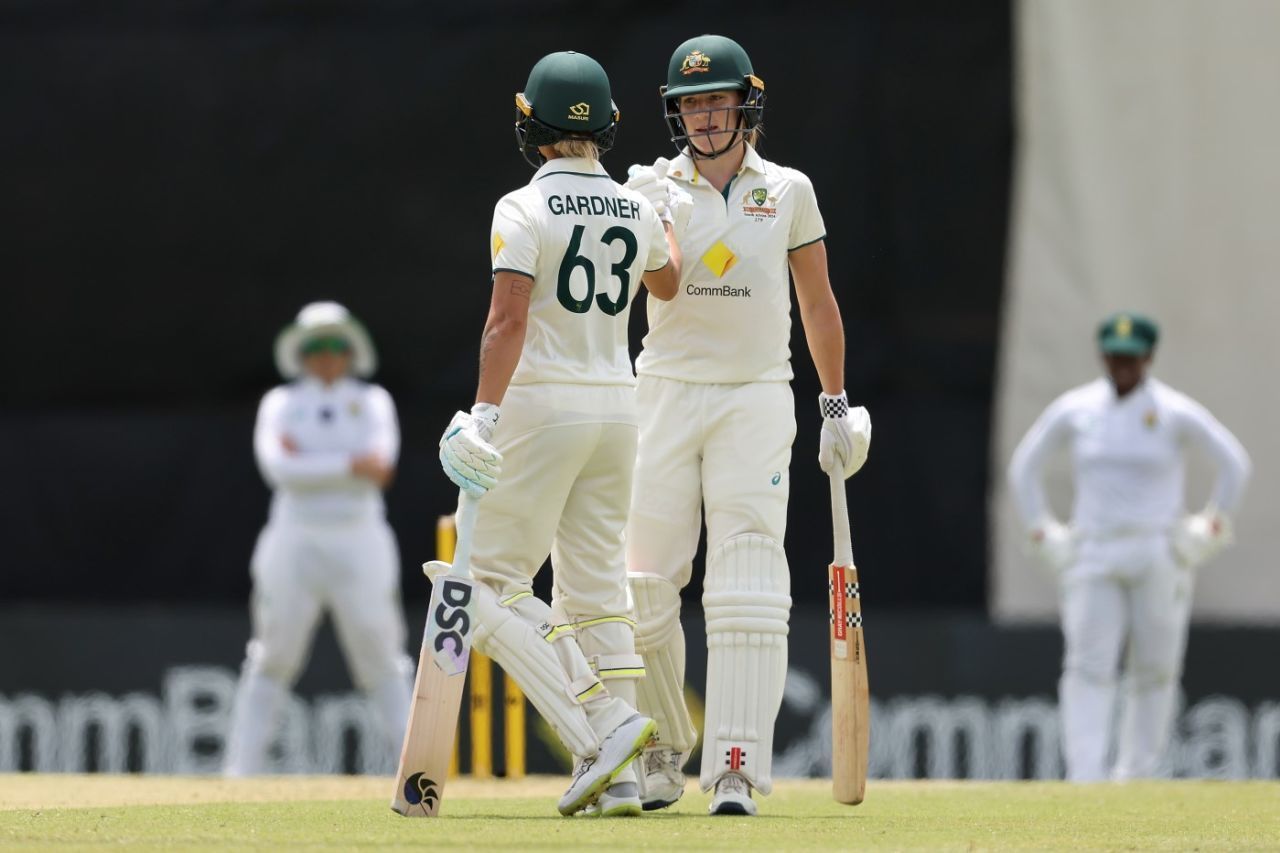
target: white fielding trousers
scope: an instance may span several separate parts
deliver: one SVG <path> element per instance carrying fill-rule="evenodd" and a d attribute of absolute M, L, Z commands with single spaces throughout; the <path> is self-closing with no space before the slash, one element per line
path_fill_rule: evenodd
<path fill-rule="evenodd" d="M 1186 642 L 1192 594 L 1192 574 L 1173 560 L 1167 534 L 1147 534 L 1111 539 L 1083 539 L 1076 563 L 1062 574 L 1060 588 L 1065 654 L 1059 690 L 1068 780 L 1081 782 L 1155 777 L 1169 740 Z M 1115 765 L 1108 771 L 1111 726 L 1119 685 L 1123 683 L 1123 712 L 1117 733 Z"/>
<path fill-rule="evenodd" d="M 251 562 L 253 637 L 249 641 L 233 711 L 225 767 L 230 776 L 262 773 L 276 714 L 306 662 L 321 615 L 328 610 L 354 682 L 373 701 L 382 728 L 392 744 L 398 744 L 405 728 L 410 700 L 413 665 L 405 650 L 406 631 L 399 594 L 399 555 L 393 532 L 381 516 L 352 520 L 309 523 L 289 518 L 273 518 L 261 533 Z"/>

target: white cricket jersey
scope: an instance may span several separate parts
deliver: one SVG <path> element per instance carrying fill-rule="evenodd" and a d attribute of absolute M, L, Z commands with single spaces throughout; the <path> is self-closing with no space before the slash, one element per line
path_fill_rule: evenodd
<path fill-rule="evenodd" d="M 1016 507 L 1025 524 L 1032 526 L 1049 513 L 1043 487 L 1043 468 L 1052 452 L 1069 447 L 1073 466 L 1075 496 L 1071 522 L 1085 537 L 1168 530 L 1184 512 L 1185 449 L 1196 447 L 1207 453 L 1218 469 L 1211 503 L 1229 515 L 1239 503 L 1249 471 L 1249 458 L 1237 439 L 1198 402 L 1150 377 L 1123 398 L 1118 398 L 1109 379 L 1102 378 L 1067 392 L 1049 406 L 1018 445 L 1010 464 L 1009 479 Z"/>
<path fill-rule="evenodd" d="M 692 197 L 692 212 L 678 212 L 676 235 L 684 261 L 678 294 L 669 303 L 649 298 L 647 310 L 649 328 L 637 366 L 637 373 L 699 383 L 731 383 L 790 380 L 793 375 L 790 363 L 791 312 L 788 252 L 824 239 L 826 231 L 811 182 L 799 171 L 765 161 L 749 145 L 741 169 L 722 193 L 697 173 L 695 163 L 686 153 L 671 162 L 667 175 Z"/>
<path fill-rule="evenodd" d="M 381 490 L 369 480 L 350 474 L 352 457 L 375 453 L 394 466 L 398 455 L 400 440 L 394 404 L 386 389 L 347 377 L 329 386 L 309 377 L 272 389 L 261 400 L 254 435 L 255 454 L 262 476 L 274 490 L 271 508 L 272 519 L 289 518 L 307 521 L 328 521 L 353 519 L 385 512 Z M 298 450 L 286 449 L 286 437 Z"/>
<path fill-rule="evenodd" d="M 595 159 L 557 158 L 540 167 L 528 185 L 501 198 L 495 209 L 490 243 L 493 270 L 519 272 L 533 279 L 525 344 L 511 384 L 551 383 L 634 386 L 635 380 L 628 348 L 628 316 L 644 272 L 662 268 L 670 261 L 662 223 L 644 196 L 615 183 Z"/>

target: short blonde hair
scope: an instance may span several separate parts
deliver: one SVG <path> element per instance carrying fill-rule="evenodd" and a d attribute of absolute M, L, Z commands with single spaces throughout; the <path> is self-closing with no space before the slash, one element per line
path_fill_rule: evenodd
<path fill-rule="evenodd" d="M 560 157 L 585 158 L 595 160 L 600 160 L 600 152 L 596 142 L 589 138 L 581 137 L 570 137 L 556 142 L 552 147 Z"/>

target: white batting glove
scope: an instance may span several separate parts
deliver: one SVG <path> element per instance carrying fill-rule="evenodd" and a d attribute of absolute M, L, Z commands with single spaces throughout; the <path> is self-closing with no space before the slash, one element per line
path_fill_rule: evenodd
<path fill-rule="evenodd" d="M 863 407 L 850 408 L 844 391 L 839 396 L 821 393 L 819 399 L 823 422 L 820 440 L 819 463 L 822 470 L 827 473 L 841 472 L 846 479 L 858 471 L 867 459 L 871 437 L 871 424 L 868 411 Z"/>
<path fill-rule="evenodd" d="M 1229 518 L 1211 507 L 1202 512 L 1186 516 L 1178 524 L 1173 531 L 1172 546 L 1175 557 L 1179 563 L 1188 568 L 1195 568 L 1212 558 L 1234 541 L 1233 528 Z"/>
<path fill-rule="evenodd" d="M 1046 517 L 1033 527 L 1028 533 L 1028 547 L 1031 554 L 1054 573 L 1060 573 L 1070 567 L 1076 560 L 1076 544 L 1075 533 L 1070 527 L 1050 518 Z"/>
<path fill-rule="evenodd" d="M 457 412 L 441 438 L 439 458 L 444 471 L 451 481 L 470 497 L 480 499 L 497 484 L 503 457 L 490 442 L 499 416 L 499 407 L 482 402 L 474 406 L 471 413 Z"/>
<path fill-rule="evenodd" d="M 651 167 L 634 164 L 628 169 L 628 179 L 625 186 L 645 196 L 661 220 L 670 224 L 674 224 L 673 213 L 676 205 L 673 196 L 674 185 L 665 177 L 670 164 L 666 158 L 659 158 Z"/>

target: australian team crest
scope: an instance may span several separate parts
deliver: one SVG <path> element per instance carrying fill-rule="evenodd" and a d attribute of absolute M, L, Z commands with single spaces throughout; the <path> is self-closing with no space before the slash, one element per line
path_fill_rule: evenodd
<path fill-rule="evenodd" d="M 708 73 L 710 69 L 711 57 L 696 49 L 684 58 L 681 67 L 681 73 L 686 76 L 696 73 Z"/>
<path fill-rule="evenodd" d="M 742 198 L 743 215 L 757 219 L 771 219 L 776 218 L 777 214 L 776 202 L 778 198 L 769 196 L 767 188 L 760 187 L 749 190 Z"/>

